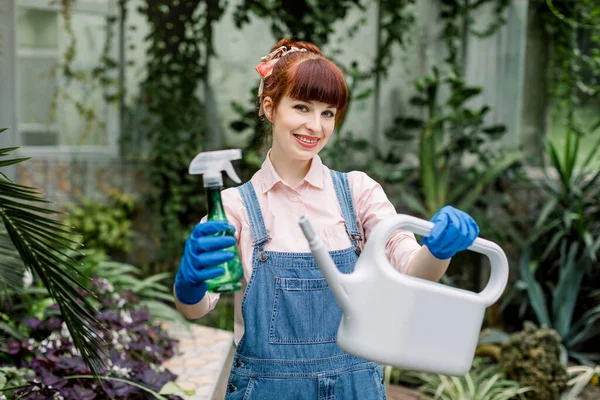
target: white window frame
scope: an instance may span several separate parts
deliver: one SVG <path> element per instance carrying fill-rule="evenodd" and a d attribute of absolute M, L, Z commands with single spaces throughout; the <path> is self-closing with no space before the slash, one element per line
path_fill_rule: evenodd
<path fill-rule="evenodd" d="M 16 126 L 15 131 L 16 144 L 19 148 L 19 154 L 25 156 L 49 156 L 53 158 L 76 158 L 97 159 L 113 158 L 119 155 L 118 141 L 120 136 L 119 127 L 119 108 L 108 103 L 105 125 L 108 145 L 83 145 L 79 146 L 67 145 L 41 146 L 22 146 L 22 131 L 42 131 L 47 130 L 47 124 L 25 123 L 19 121 L 21 88 L 19 82 L 18 60 L 25 58 L 44 58 L 61 59 L 60 50 L 19 49 L 18 44 L 18 36 L 16 26 L 18 9 L 25 8 L 60 12 L 62 7 L 54 0 L 9 0 L 14 2 L 14 10 L 13 19 L 15 23 L 14 48 L 14 66 L 15 97 L 14 101 Z M 110 0 L 104 0 L 104 5 L 97 1 L 83 0 L 77 0 L 72 6 L 73 19 L 77 12 L 107 17 L 115 14 L 114 2 Z M 56 82 L 58 87 L 62 87 L 64 82 L 63 77 L 57 73 Z M 59 134 L 59 124 L 53 123 L 51 129 Z M 61 21 L 60 15 L 58 25 Z"/>

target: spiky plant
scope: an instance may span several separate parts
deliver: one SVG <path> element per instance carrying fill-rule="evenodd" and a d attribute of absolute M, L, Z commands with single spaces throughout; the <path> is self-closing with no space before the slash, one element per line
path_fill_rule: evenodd
<path fill-rule="evenodd" d="M 471 371 L 461 378 L 443 375 L 418 372 L 408 372 L 409 375 L 423 382 L 419 389 L 425 396 L 424 398 L 430 400 L 496 400 L 525 399 L 524 394 L 532 389 L 531 388 L 522 386 L 519 382 L 508 379 L 500 367 L 496 364 L 491 364 L 480 358 L 475 358 Z"/>
<path fill-rule="evenodd" d="M 80 247 L 79 243 L 73 241 L 69 226 L 50 217 L 59 213 L 45 206 L 49 201 L 45 199 L 42 190 L 14 183 L 0 170 L 0 217 L 3 223 L 0 227 L 0 294 L 7 294 L 9 290 L 19 298 L 19 293 L 24 290 L 21 281 L 24 271 L 29 271 L 39 278 L 50 295 L 60 307 L 61 314 L 70 332 L 75 346 L 94 375 L 105 365 L 103 361 L 106 350 L 103 340 L 96 334 L 99 324 L 94 315 L 95 310 L 83 293 L 85 287 L 74 278 L 80 274 L 77 261 L 73 257 L 73 249 Z M 29 159 L 19 158 L 6 159 L 17 147 L 0 149 L 0 169 Z M 0 133 L 7 130 L 0 128 Z"/>

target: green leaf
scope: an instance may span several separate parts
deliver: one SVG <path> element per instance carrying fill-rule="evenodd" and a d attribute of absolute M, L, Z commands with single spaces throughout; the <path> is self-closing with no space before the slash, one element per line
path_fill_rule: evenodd
<path fill-rule="evenodd" d="M 595 323 L 600 317 L 600 305 L 585 312 L 575 324 L 573 324 L 571 331 L 565 339 L 565 344 L 569 347 L 575 346 L 585 339 L 589 333 L 592 328 L 595 328 Z"/>
<path fill-rule="evenodd" d="M 535 278 L 532 271 L 535 269 L 535 262 L 530 261 L 528 249 L 524 249 L 520 261 L 520 269 L 521 277 L 527 285 L 527 291 L 531 306 L 532 306 L 540 324 L 545 324 L 550 327 L 552 325 L 550 319 L 546 302 L 542 288 Z"/>
<path fill-rule="evenodd" d="M 508 168 L 515 163 L 522 159 L 522 153 L 518 151 L 506 152 L 502 157 L 491 165 L 483 174 L 472 180 L 468 180 L 460 185 L 448 195 L 447 203 L 451 204 L 461 199 L 458 206 L 461 210 L 469 210 L 473 205 L 479 199 L 484 187 L 493 181 Z"/>
<path fill-rule="evenodd" d="M 151 316 L 155 319 L 166 321 L 171 321 L 180 323 L 187 326 L 191 323 L 177 310 L 165 304 L 158 301 L 152 300 L 141 300 L 139 304 L 146 306 Z"/>
<path fill-rule="evenodd" d="M 558 153 L 555 147 L 551 142 L 549 145 L 549 149 L 551 161 L 551 163 L 559 174 L 562 182 L 564 186 L 568 186 L 568 177 L 567 177 L 559 158 Z"/>
<path fill-rule="evenodd" d="M 551 198 L 544 206 L 539 214 L 538 218 L 535 225 L 535 229 L 537 230 L 539 229 L 545 224 L 548 217 L 554 210 L 557 207 L 558 203 L 558 199 L 554 198 Z"/>
<path fill-rule="evenodd" d="M 14 338 L 18 340 L 23 340 L 25 337 L 22 333 L 13 327 L 6 323 L 0 321 L 0 331 L 2 331 L 8 334 Z"/>
<path fill-rule="evenodd" d="M 410 104 L 416 106 L 427 106 L 429 103 L 427 99 L 422 97 L 415 96 L 410 98 Z"/>
<path fill-rule="evenodd" d="M 437 173 L 436 165 L 435 142 L 433 138 L 433 131 L 431 127 L 427 127 L 421 132 L 420 143 L 420 149 L 419 154 L 421 178 L 421 182 L 425 206 L 429 214 L 436 209 L 435 204 L 438 190 L 436 177 Z"/>
<path fill-rule="evenodd" d="M 502 344 L 508 341 L 510 335 L 507 333 L 499 329 L 491 328 L 493 329 L 486 329 L 484 334 L 479 337 L 478 345 L 489 344 Z"/>
<path fill-rule="evenodd" d="M 353 99 L 351 100 L 358 101 L 363 100 L 369 97 L 375 91 L 371 88 L 369 88 L 367 89 L 353 97 Z"/>
<path fill-rule="evenodd" d="M 173 277 L 172 273 L 165 272 L 163 273 L 156 274 L 145 279 L 141 281 L 137 284 L 132 287 L 131 289 L 134 293 L 138 293 L 149 287 L 152 287 L 156 282 L 160 282 L 161 280 L 168 279 Z"/>
<path fill-rule="evenodd" d="M 421 119 L 416 118 L 412 117 L 400 117 L 395 119 L 395 126 L 405 129 L 409 130 L 422 129 L 424 126 L 425 122 Z"/>
<path fill-rule="evenodd" d="M 192 389 L 193 390 L 186 390 L 181 387 L 181 386 L 174 382 L 167 382 L 161 389 L 159 393 L 162 395 L 175 395 L 183 393 L 184 394 L 188 396 L 194 396 L 196 393 L 196 391 Z"/>
<path fill-rule="evenodd" d="M 451 97 L 448 101 L 449 106 L 457 107 L 463 104 L 473 97 L 478 96 L 481 92 L 483 88 L 477 87 L 468 87 L 453 92 Z"/>
<path fill-rule="evenodd" d="M 230 124 L 230 126 L 234 131 L 241 132 L 250 127 L 251 125 L 248 123 L 244 121 L 238 120 L 240 121 L 235 121 Z"/>
<path fill-rule="evenodd" d="M 506 132 L 506 126 L 501 124 L 498 124 L 487 127 L 481 129 L 484 133 L 488 134 L 493 137 L 500 136 Z"/>
<path fill-rule="evenodd" d="M 549 243 L 545 246 L 545 249 L 540 258 L 541 261 L 546 260 L 549 255 L 553 252 L 560 241 L 565 235 L 565 231 L 559 230 L 561 231 L 556 232 L 553 236 Z"/>
<path fill-rule="evenodd" d="M 0 161 L 0 167 L 3 167 L 11 165 L 17 164 L 23 161 L 29 160 L 32 157 L 23 157 L 25 158 L 20 158 L 3 161 Z"/>
<path fill-rule="evenodd" d="M 579 293 L 583 276 L 583 270 L 576 261 L 578 247 L 578 243 L 572 243 L 566 255 L 561 257 L 561 269 L 558 283 L 553 293 L 552 303 L 554 327 L 563 338 L 567 337 L 571 330 L 571 323 Z M 566 250 L 566 241 L 561 252 L 563 254 Z"/>
<path fill-rule="evenodd" d="M 55 304 L 54 300 L 51 298 L 47 298 L 43 299 L 39 300 L 41 301 L 36 302 L 31 306 L 30 315 L 35 317 L 40 320 L 44 320 L 44 316 L 47 308 Z"/>
<path fill-rule="evenodd" d="M 402 205 L 407 207 L 413 212 L 424 217 L 428 215 L 428 211 L 424 207 L 421 201 L 416 197 L 407 191 L 400 191 L 399 195 Z"/>

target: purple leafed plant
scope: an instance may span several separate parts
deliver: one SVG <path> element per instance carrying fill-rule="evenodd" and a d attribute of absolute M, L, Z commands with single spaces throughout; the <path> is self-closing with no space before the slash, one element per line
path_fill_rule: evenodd
<path fill-rule="evenodd" d="M 158 392 L 167 383 L 175 380 L 176 376 L 161 364 L 173 356 L 173 348 L 177 341 L 169 337 L 167 333 L 157 322 L 152 320 L 146 307 L 141 305 L 138 299 L 128 293 L 119 294 L 106 287 L 105 282 L 96 280 L 96 287 L 101 298 L 96 317 L 103 326 L 99 333 L 109 345 L 109 357 L 105 362 L 106 366 L 101 375 L 107 377 L 101 382 L 92 378 L 71 378 L 69 377 L 91 374 L 74 346 L 65 324 L 55 312 L 41 320 L 34 317 L 13 318 L 16 327 L 25 336 L 24 340 L 9 339 L 5 346 L 6 353 L 0 352 L 0 365 L 32 369 L 36 375 L 27 379 L 31 386 L 4 393 L 10 398 L 15 397 L 22 399 L 75 399 L 79 400 L 124 399 L 130 400 L 155 398 L 145 388 Z M 170 399 L 180 399 L 176 396 L 163 396 Z"/>

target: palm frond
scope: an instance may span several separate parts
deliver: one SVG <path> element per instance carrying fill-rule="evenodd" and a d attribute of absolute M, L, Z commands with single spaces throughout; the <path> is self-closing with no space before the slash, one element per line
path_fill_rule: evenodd
<path fill-rule="evenodd" d="M 64 224 L 49 217 L 58 214 L 54 210 L 33 204 L 49 204 L 38 189 L 16 184 L 5 177 L 0 177 L 0 217 L 3 221 L 6 232 L 24 265 L 39 277 L 50 295 L 60 307 L 62 316 L 71 334 L 75 346 L 92 373 L 98 375 L 104 365 L 103 357 L 106 353 L 105 343 L 98 335 L 100 324 L 94 317 L 95 310 L 86 297 L 81 294 L 86 288 L 75 279 L 73 275 L 81 275 L 78 269 L 78 264 L 71 254 L 73 249 L 82 246 L 70 238 L 70 228 Z M 11 254 L 6 240 L 2 241 L 0 236 L 0 257 L 10 258 Z M 4 160 L 3 165 L 19 163 L 22 159 Z M 8 155 L 11 149 L 0 149 L 0 157 Z M 7 267 L 3 266 L 0 271 L 4 272 Z"/>
<path fill-rule="evenodd" d="M 25 269 L 25 268 L 21 259 L 5 229 L 0 226 L 0 300 L 2 300 L 2 296 L 10 289 L 15 289 L 22 286 L 22 279 Z"/>

